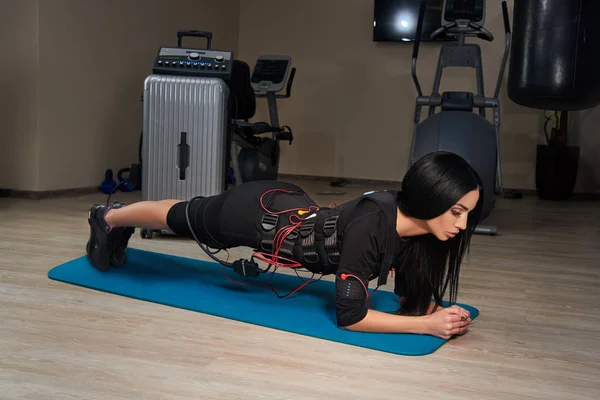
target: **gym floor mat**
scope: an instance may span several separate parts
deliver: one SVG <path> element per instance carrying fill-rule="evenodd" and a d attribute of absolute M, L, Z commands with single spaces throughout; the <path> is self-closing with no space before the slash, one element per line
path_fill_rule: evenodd
<path fill-rule="evenodd" d="M 351 332 L 337 328 L 335 317 L 335 286 L 333 282 L 321 280 L 309 283 L 296 293 L 285 299 L 278 298 L 272 290 L 265 286 L 269 283 L 282 295 L 289 293 L 303 283 L 296 275 L 276 274 L 262 274 L 256 278 L 243 278 L 231 270 L 216 263 L 129 248 L 127 263 L 121 267 L 116 267 L 104 272 L 93 268 L 85 256 L 73 260 L 53 268 L 47 273 L 50 279 L 114 294 L 216 316 L 308 336 L 400 355 L 416 356 L 430 354 L 448 341 L 428 335 Z M 370 298 L 371 308 L 390 313 L 398 308 L 397 298 L 393 292 L 378 290 Z M 478 309 L 464 304 L 458 304 L 469 311 L 473 320 L 479 315 Z M 304 271 L 301 275 L 304 279 L 312 276 Z M 249 284 L 262 286 L 242 285 L 233 281 Z"/>

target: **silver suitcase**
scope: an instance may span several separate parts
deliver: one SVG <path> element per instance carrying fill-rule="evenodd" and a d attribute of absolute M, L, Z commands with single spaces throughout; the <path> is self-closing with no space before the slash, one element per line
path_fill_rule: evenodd
<path fill-rule="evenodd" d="M 222 79 L 202 77 L 152 74 L 145 79 L 143 99 L 142 176 L 142 199 L 147 200 L 180 199 L 187 200 L 195 196 L 209 196 L 221 193 L 227 188 L 226 156 L 227 152 L 227 109 L 229 88 Z"/>

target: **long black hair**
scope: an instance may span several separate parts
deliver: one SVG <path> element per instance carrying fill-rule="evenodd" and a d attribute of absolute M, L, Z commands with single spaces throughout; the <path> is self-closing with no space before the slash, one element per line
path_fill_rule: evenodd
<path fill-rule="evenodd" d="M 463 158 L 453 153 L 440 151 L 427 154 L 419 159 L 410 167 L 402 181 L 402 188 L 398 195 L 397 201 L 400 211 L 406 216 L 421 220 L 433 219 L 445 213 L 466 194 L 476 189 L 480 190 L 479 200 L 475 208 L 469 212 L 466 229 L 447 241 L 438 240 L 432 233 L 413 237 L 405 250 L 404 262 L 395 276 L 397 289 L 402 286 L 405 299 L 397 313 L 403 315 L 424 315 L 430 306 L 432 300 L 439 306 L 449 288 L 449 302 L 456 302 L 460 266 L 464 257 L 468 251 L 472 235 L 479 220 L 483 198 L 483 186 L 477 173 Z"/>

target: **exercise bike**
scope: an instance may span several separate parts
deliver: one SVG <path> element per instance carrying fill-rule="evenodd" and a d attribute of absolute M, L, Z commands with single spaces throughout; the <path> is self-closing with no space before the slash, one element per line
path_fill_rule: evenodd
<path fill-rule="evenodd" d="M 255 98 L 267 98 L 270 123 L 263 122 L 253 123 L 248 121 L 254 114 L 255 109 L 253 101 L 247 108 L 249 112 L 236 113 L 247 118 L 235 120 L 230 149 L 230 155 L 235 185 L 256 180 L 277 180 L 280 156 L 280 141 L 288 141 L 290 145 L 293 140 L 293 134 L 289 126 L 280 126 L 277 104 L 277 99 L 289 98 L 291 94 L 291 88 L 297 68 L 291 67 L 291 56 L 259 56 L 251 75 L 250 82 Z M 278 94 L 285 86 L 286 94 Z M 259 136 L 270 132 L 271 137 Z"/>
<path fill-rule="evenodd" d="M 456 43 L 445 43 L 440 51 L 431 95 L 423 95 L 416 73 L 416 66 L 423 21 L 427 3 L 421 0 L 416 35 L 413 50 L 411 74 L 418 94 L 414 116 L 414 126 L 409 157 L 409 167 L 418 159 L 428 153 L 441 150 L 455 153 L 463 157 L 478 173 L 483 183 L 483 204 L 481 222 L 488 217 L 494 205 L 496 196 L 504 193 L 499 148 L 500 105 L 498 97 L 510 48 L 511 36 L 507 4 L 504 0 L 502 4 L 505 32 L 505 49 L 493 97 L 485 97 L 481 50 L 478 44 L 465 44 L 465 37 L 474 37 L 491 42 L 495 37 L 483 26 L 485 19 L 485 0 L 443 0 L 442 26 L 430 34 L 430 40 L 443 33 L 456 39 Z M 477 93 L 454 91 L 450 91 L 439 94 L 440 83 L 443 70 L 448 67 L 474 68 L 476 73 Z M 479 224 L 474 233 L 492 235 L 497 233 L 497 226 Z M 427 118 L 421 121 L 421 109 L 425 106 L 429 107 Z M 492 110 L 492 122 L 487 120 L 485 112 L 488 108 Z M 440 107 L 442 111 L 435 113 L 436 107 Z M 476 107 L 479 114 L 473 112 Z"/>
<path fill-rule="evenodd" d="M 257 180 L 276 180 L 278 175 L 280 152 L 280 141 L 286 141 L 292 144 L 293 134 L 289 126 L 280 127 L 277 104 L 277 99 L 289 98 L 296 70 L 289 56 L 260 56 L 251 75 L 248 63 L 240 60 L 233 60 L 232 74 L 228 84 L 230 91 L 229 117 L 231 121 L 227 141 L 228 152 L 226 163 L 232 173 L 229 179 L 235 185 Z M 139 143 L 139 162 L 124 170 L 130 172 L 128 180 L 136 189 L 141 189 L 142 148 L 143 131 Z M 256 98 L 267 98 L 270 122 L 248 122 L 256 113 Z M 210 44 L 211 33 L 197 31 L 185 31 L 195 32 L 199 35 L 207 35 Z M 269 132 L 271 137 L 260 136 Z M 278 94 L 286 87 L 285 94 Z M 143 92 L 140 98 L 143 101 Z"/>

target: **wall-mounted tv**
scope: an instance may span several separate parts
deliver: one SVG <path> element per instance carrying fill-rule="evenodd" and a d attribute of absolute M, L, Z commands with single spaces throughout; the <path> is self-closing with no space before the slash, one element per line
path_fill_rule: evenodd
<path fill-rule="evenodd" d="M 420 0 L 374 0 L 373 37 L 373 41 L 378 42 L 413 42 L 416 37 L 416 31 L 418 20 L 420 4 Z M 442 26 L 442 20 L 443 0 L 426 0 L 426 10 L 424 15 L 421 38 L 421 41 L 430 41 L 429 36 L 432 32 Z M 443 33 L 435 37 L 434 41 L 447 41 L 456 40 L 456 38 Z"/>

